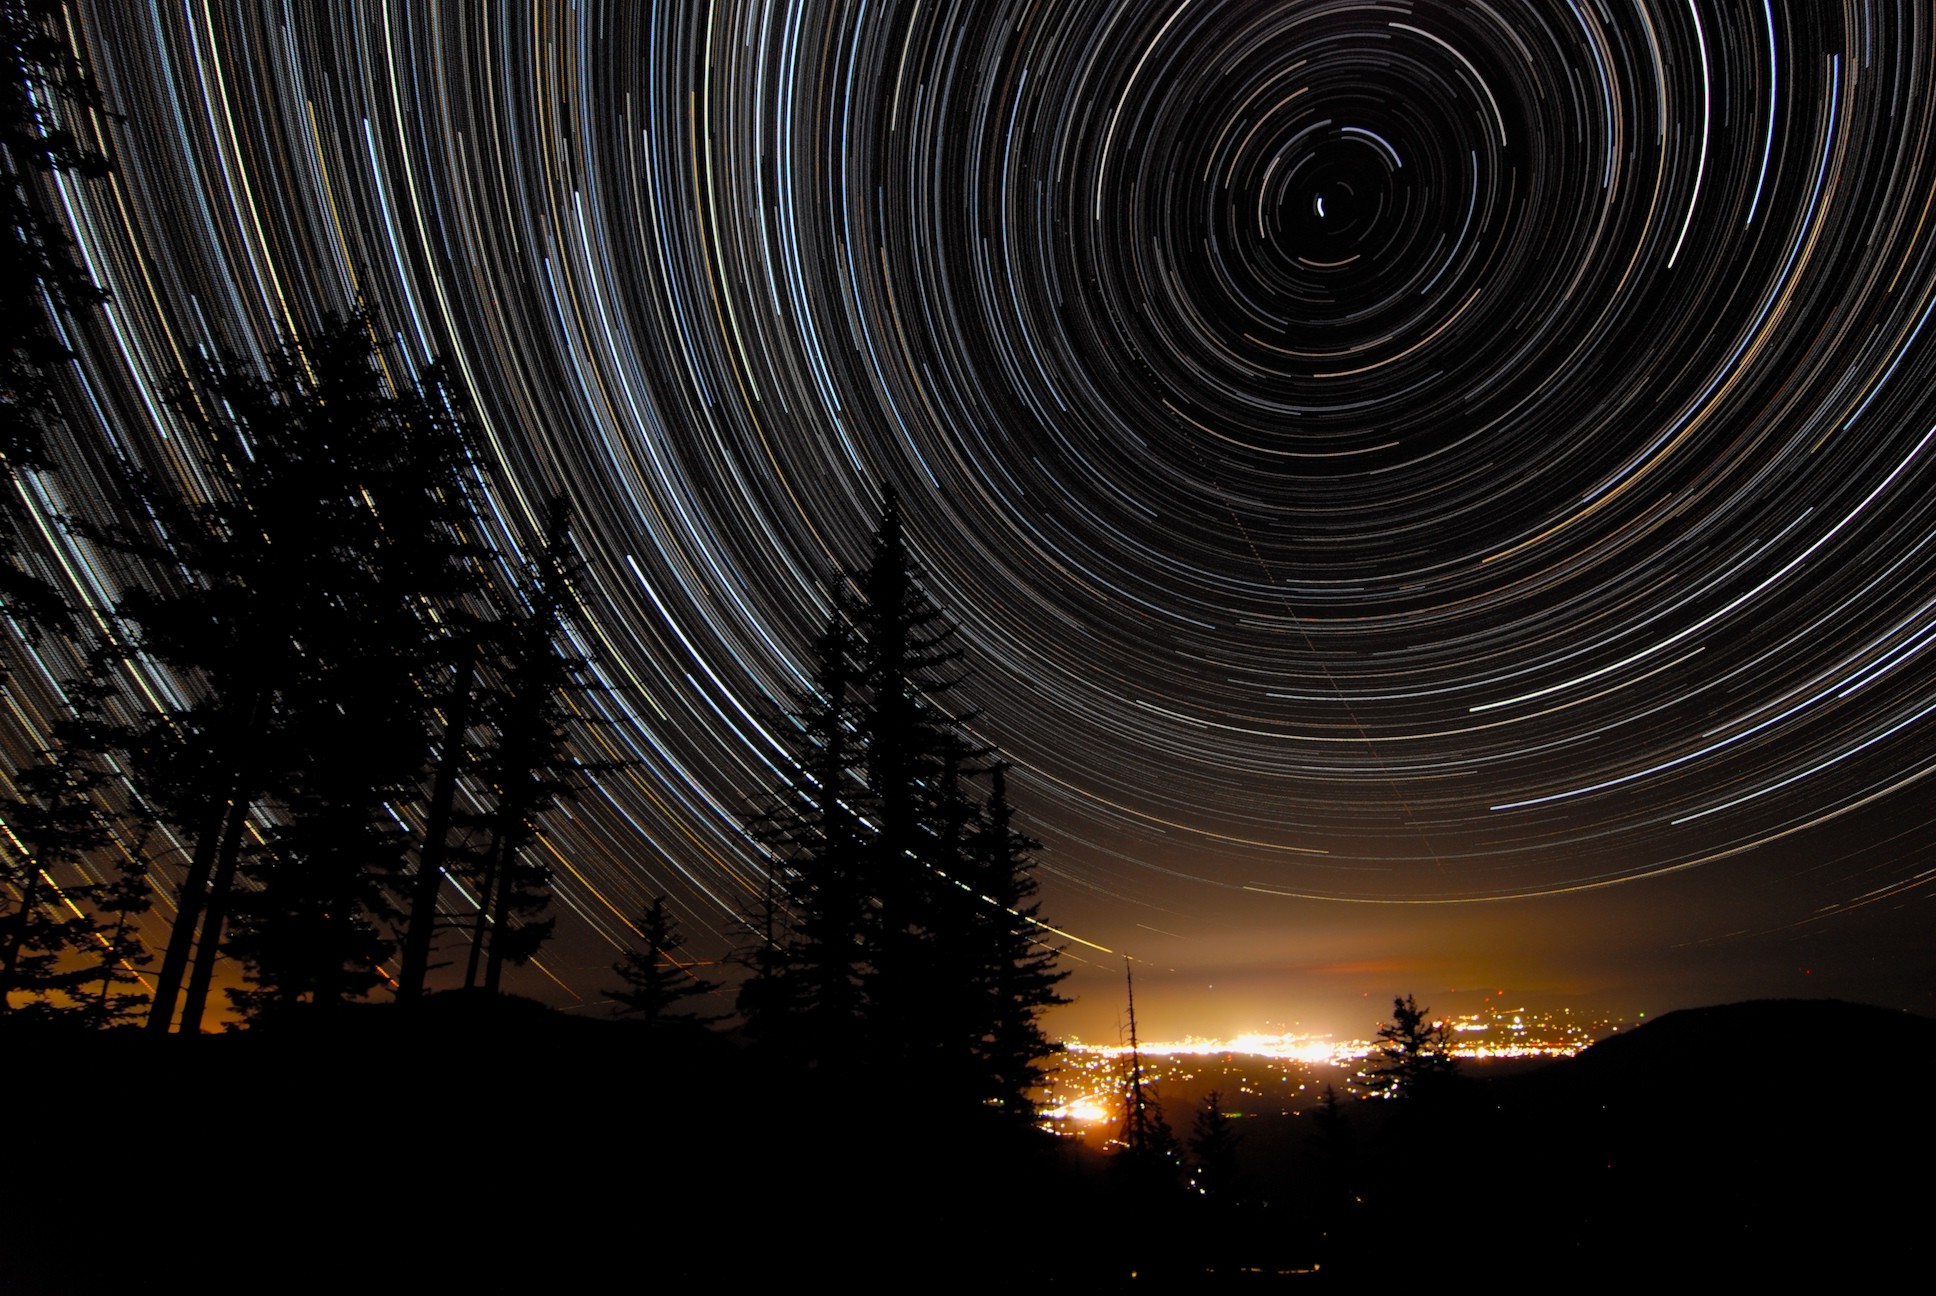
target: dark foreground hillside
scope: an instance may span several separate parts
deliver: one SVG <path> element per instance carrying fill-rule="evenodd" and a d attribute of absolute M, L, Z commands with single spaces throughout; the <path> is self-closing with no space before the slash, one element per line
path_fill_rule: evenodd
<path fill-rule="evenodd" d="M 883 1078 L 879 1094 L 816 1093 L 808 1080 L 764 1069 L 729 1038 L 702 1032 L 652 1034 L 622 1022 L 575 1020 L 528 1002 L 443 995 L 413 1010 L 379 1005 L 202 1039 L 55 1035 L 13 1028 L 0 1036 L 9 1065 L 0 1080 L 10 1133 L 0 1221 L 0 1292 L 96 1292 L 165 1279 L 168 1290 L 205 1292 L 460 1290 L 594 1291 L 610 1276 L 632 1290 L 679 1280 L 727 1290 L 804 1271 L 840 1272 L 887 1285 L 910 1250 L 953 1272 L 997 1272 L 1065 1209 L 1042 1185 L 1061 1179 L 1054 1140 L 982 1128 L 947 1130 L 901 1078 Z"/>
<path fill-rule="evenodd" d="M 1923 1232 L 1935 1201 L 1936 1123 L 1926 1080 L 1936 1062 L 1936 1020 L 1841 1002 L 1782 1000 L 1676 1012 L 1590 1048 L 1579 1057 L 1501 1084 L 1466 1133 L 1511 1154 L 1477 1177 L 1534 1234 L 1590 1263 L 1636 1274 L 1884 1274 L 1894 1270 L 1902 1242 Z"/>
<path fill-rule="evenodd" d="M 1355 1105 L 1342 1136 L 1300 1158 L 1301 1192 L 1225 1203 L 1125 1181 L 1084 1149 L 976 1124 L 945 1123 L 908 1077 L 876 1077 L 838 1093 L 767 1067 L 724 1036 L 649 1034 L 622 1024 L 566 1018 L 531 1003 L 439 996 L 410 1011 L 385 1005 L 205 1039 L 49 1035 L 13 1027 L 0 1036 L 7 1153 L 0 1224 L 0 1292 L 98 1292 L 139 1284 L 177 1292 L 642 1289 L 664 1285 L 734 1290 L 826 1273 L 851 1290 L 1269 1290 L 1350 1286 L 1394 1276 L 1429 1284 L 1467 1274 L 1514 1282 L 1880 1272 L 1928 1219 L 1936 1141 L 1923 1090 L 1936 1055 L 1936 1021 L 1839 1003 L 1759 1003 L 1673 1014 L 1530 1076 L 1474 1083 L 1422 1111 L 1394 1103 Z"/>

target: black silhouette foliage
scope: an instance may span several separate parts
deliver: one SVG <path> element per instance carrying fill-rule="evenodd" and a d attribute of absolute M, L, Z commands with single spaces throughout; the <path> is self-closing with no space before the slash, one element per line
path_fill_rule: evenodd
<path fill-rule="evenodd" d="M 4 523 L 7 551 L 0 565 L 0 611 L 29 632 L 66 623 L 62 600 L 25 560 L 32 543 L 26 510 L 15 487 L 19 475 L 51 469 L 47 435 L 61 424 L 58 371 L 72 356 L 63 331 L 75 317 L 106 299 L 79 261 L 51 189 L 56 174 L 99 180 L 111 168 L 94 135 L 106 115 L 102 94 L 74 52 L 65 30 L 66 6 L 56 0 L 5 0 L 0 5 L 0 243 L 0 417 L 0 523 Z"/>
<path fill-rule="evenodd" d="M 140 842 L 131 848 L 121 843 L 110 799 L 117 781 L 110 754 L 118 739 L 118 727 L 107 717 L 108 686 L 96 675 L 69 682 L 65 690 L 71 712 L 51 727 L 52 742 L 11 774 L 0 808 L 6 836 L 0 839 L 0 1013 L 83 1020 L 85 1025 L 105 1025 L 128 1010 L 131 999 L 117 990 L 132 979 L 131 967 L 145 958 L 131 925 L 150 902 Z"/>
<path fill-rule="evenodd" d="M 1237 1151 L 1241 1138 L 1235 1131 L 1229 1112 L 1224 1107 L 1220 1091 L 1212 1090 L 1205 1097 L 1197 1111 L 1188 1145 L 1192 1163 L 1191 1186 L 1199 1194 L 1218 1204 L 1233 1204 L 1239 1192 L 1239 1170 Z"/>
<path fill-rule="evenodd" d="M 1413 995 L 1394 999 L 1393 1020 L 1380 1027 L 1376 1035 L 1381 1042 L 1379 1058 L 1369 1079 L 1372 1090 L 1385 1096 L 1415 1099 L 1435 1097 L 1443 1092 L 1456 1073 L 1456 1064 L 1450 1053 L 1446 1026 L 1429 1020 L 1429 1008 L 1418 1008 Z"/>
<path fill-rule="evenodd" d="M 692 1001 L 719 990 L 718 985 L 696 975 L 690 961 L 680 961 L 677 951 L 684 939 L 668 909 L 666 898 L 658 895 L 640 917 L 639 929 L 642 944 L 613 966 L 625 987 L 609 992 L 625 1013 L 636 1015 L 649 1027 L 678 1023 L 700 1025 L 718 1019 L 694 1011 Z"/>
<path fill-rule="evenodd" d="M 430 720 L 419 685 L 433 658 L 429 611 L 469 586 L 469 434 L 432 369 L 399 386 L 382 360 L 371 318 L 334 319 L 255 363 L 212 361 L 177 387 L 172 405 L 213 489 L 197 499 L 153 478 L 136 478 L 129 512 L 147 524 L 95 532 L 97 539 L 141 563 L 117 610 L 138 649 L 201 685 L 198 695 L 165 715 L 143 753 L 144 787 L 196 846 L 158 986 L 154 1024 L 164 1028 L 183 978 L 189 941 L 200 936 L 181 1028 L 196 1029 L 205 1002 L 216 944 L 233 910 L 233 952 L 248 964 L 255 984 L 240 1000 L 253 1010 L 294 1002 L 341 1002 L 376 985 L 389 943 L 381 928 L 408 839 L 387 806 L 411 796 L 423 772 Z"/>
<path fill-rule="evenodd" d="M 751 923 L 755 943 L 740 959 L 751 970 L 738 997 L 750 1033 L 820 1070 L 901 1068 L 924 1077 L 946 1109 L 998 1111 L 1025 1120 L 1034 1112 L 1028 1095 L 1052 1046 L 1039 1027 L 1040 1012 L 1059 1002 L 1056 952 L 1036 915 L 1030 854 L 1035 844 L 1014 828 L 1001 766 L 950 704 L 965 681 L 953 625 L 931 599 L 914 570 L 897 499 L 889 496 L 866 568 L 836 586 L 829 622 L 815 645 L 812 672 L 778 727 L 785 736 L 784 775 L 753 827 L 770 860 L 769 888 Z"/>
<path fill-rule="evenodd" d="M 481 959 L 484 987 L 497 992 L 505 967 L 530 960 L 552 933 L 554 920 L 540 917 L 550 901 L 550 871 L 534 850 L 543 817 L 562 801 L 570 801 L 595 777 L 624 768 L 625 760 L 585 760 L 574 741 L 588 728 L 582 703 L 596 687 L 591 662 L 573 648 L 568 632 L 581 615 L 577 583 L 582 564 L 571 538 L 569 501 L 559 494 L 547 506 L 541 538 L 519 575 L 513 594 L 514 609 L 495 627 L 491 639 L 499 682 L 479 699 L 483 723 L 496 736 L 478 755 L 476 777 L 489 808 L 480 821 L 489 843 L 473 869 L 480 905 L 473 929 L 466 984 L 476 984 Z"/>

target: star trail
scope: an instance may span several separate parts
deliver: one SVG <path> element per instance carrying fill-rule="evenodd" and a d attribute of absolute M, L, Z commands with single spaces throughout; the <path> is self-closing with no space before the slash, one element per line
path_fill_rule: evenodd
<path fill-rule="evenodd" d="M 60 474 L 22 483 L 43 515 L 89 511 L 129 463 L 211 489 L 173 439 L 162 391 L 196 352 L 255 353 L 361 301 L 379 313 L 411 364 L 442 359 L 483 431 L 495 516 L 530 532 L 551 490 L 571 492 L 589 565 L 583 649 L 602 663 L 595 744 L 638 763 L 554 818 L 545 837 L 565 924 L 528 991 L 594 999 L 644 897 L 668 890 L 697 957 L 722 957 L 760 880 L 743 825 L 774 774 L 776 701 L 804 679 L 831 572 L 859 561 L 891 484 L 935 598 L 961 625 L 977 732 L 1017 763 L 1010 790 L 1042 852 L 1043 912 L 1113 979 L 1111 951 L 1181 972 L 1287 958 L 1331 923 L 1437 923 L 1481 943 L 1534 914 L 1590 932 L 1600 915 L 1685 907 L 1669 936 L 1601 951 L 1625 961 L 1750 933 L 1774 966 L 1879 942 L 1926 1007 L 1930 735 L 1936 703 L 1936 14 L 1920 4 L 1762 0 L 1058 0 L 1054 3 L 259 4 L 81 2 L 72 32 L 122 121 L 102 126 L 114 176 L 60 181 L 77 247 L 112 303 L 76 329 L 75 418 Z M 50 565 L 97 607 L 113 601 L 115 563 L 49 525 Z M 51 686 L 23 680 L 15 718 L 30 733 Z"/>

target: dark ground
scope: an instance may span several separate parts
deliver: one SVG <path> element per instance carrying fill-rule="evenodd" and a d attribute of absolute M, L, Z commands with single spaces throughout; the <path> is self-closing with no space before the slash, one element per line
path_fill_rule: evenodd
<path fill-rule="evenodd" d="M 895 1081 L 858 1097 L 770 1067 L 726 1037 L 567 1018 L 529 1002 L 438 996 L 414 1010 L 376 1005 L 203 1039 L 64 1034 L 10 1024 L 0 1035 L 4 1209 L 0 1209 L 0 1293 L 482 1290 L 565 1292 L 673 1287 L 737 1290 L 831 1274 L 844 1290 L 1274 1290 L 1456 1280 L 1587 1285 L 1891 1275 L 1930 1221 L 1936 1125 L 1928 1107 L 1936 1021 L 1831 1001 L 1762 1002 L 1672 1014 L 1530 1074 L 1472 1081 L 1437 1104 L 1353 1103 L 1343 1144 L 1240 1147 L 1251 1199 L 1222 1208 L 1178 1192 L 1135 1191 L 1092 1150 L 972 1122 L 947 1125 Z"/>

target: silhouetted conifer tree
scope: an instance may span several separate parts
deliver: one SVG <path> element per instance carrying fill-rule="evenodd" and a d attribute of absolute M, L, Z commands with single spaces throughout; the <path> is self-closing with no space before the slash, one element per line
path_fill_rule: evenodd
<path fill-rule="evenodd" d="M 1123 1119 L 1108 1166 L 1119 1202 L 1122 1251 L 1116 1262 L 1127 1266 L 1134 1276 L 1165 1284 L 1185 1245 L 1178 1212 L 1184 1201 L 1180 1190 L 1181 1150 L 1142 1061 L 1134 1006 L 1133 973 L 1125 960 L 1129 1051 L 1123 1077 Z"/>
<path fill-rule="evenodd" d="M 1241 1141 L 1218 1090 L 1208 1092 L 1196 1111 L 1188 1144 L 1188 1187 L 1193 1195 L 1191 1217 L 1197 1227 L 1197 1263 L 1209 1272 L 1234 1273 L 1238 1267 L 1238 1255 L 1257 1240 L 1243 1236 L 1241 1225 L 1246 1193 L 1238 1158 L 1238 1146 Z"/>
<path fill-rule="evenodd" d="M 1327 1083 L 1313 1115 L 1314 1129 L 1310 1137 L 1320 1155 L 1328 1159 L 1339 1160 L 1348 1159 L 1352 1143 L 1350 1124 L 1334 1085 Z"/>
<path fill-rule="evenodd" d="M 473 609 L 458 607 L 450 610 L 451 629 L 446 636 L 444 687 L 433 686 L 433 709 L 440 724 L 422 835 L 412 872 L 402 887 L 404 913 L 396 991 L 399 1001 L 412 1001 L 424 995 L 436 934 L 441 925 L 442 883 L 452 856 L 452 835 L 457 820 L 459 791 L 478 755 L 471 731 L 478 724 L 480 682 L 490 629 Z"/>
<path fill-rule="evenodd" d="M 55 467 L 48 440 L 63 424 L 59 372 L 73 357 L 66 340 L 78 317 L 107 299 L 76 257 L 54 190 L 57 175 L 100 180 L 111 170 L 98 134 L 108 117 L 100 91 L 75 52 L 66 5 L 55 0 L 0 0 L 0 287 L 0 503 L 0 616 L 29 641 L 48 629 L 73 629 L 64 598 L 34 569 L 40 524 L 32 498 L 46 489 L 36 478 Z M 83 951 L 112 947 L 123 960 L 132 954 L 131 922 L 148 892 L 121 877 L 111 884 L 89 863 L 110 849 L 114 826 L 104 798 L 110 737 L 102 708 L 107 694 L 97 674 L 67 687 L 68 715 L 50 731 L 51 742 L 13 772 L 4 808 L 6 864 L 0 894 L 0 1008 L 73 1009 L 83 997 L 76 980 L 87 970 Z M 104 932 L 95 922 L 102 902 L 117 907 Z M 14 662 L 0 656 L 0 685 L 9 680 Z"/>
<path fill-rule="evenodd" d="M 1051 1046 L 1039 1029 L 1039 1013 L 1061 1001 L 1048 930 L 1036 921 L 1028 839 L 1017 832 L 995 764 L 946 704 L 963 681 L 953 627 L 915 576 L 897 500 L 890 493 L 866 568 L 837 587 L 827 628 L 816 643 L 812 673 L 782 722 L 787 742 L 783 778 L 753 825 L 769 861 L 769 893 L 751 922 L 755 945 L 740 958 L 751 970 L 738 999 L 750 1032 L 822 1067 L 887 1066 L 915 1069 L 955 1107 L 1031 1113 L 1027 1095 Z M 980 778 L 995 777 L 997 788 L 986 803 L 972 788 Z"/>
<path fill-rule="evenodd" d="M 1446 1026 L 1429 1020 L 1429 1008 L 1420 1009 L 1411 995 L 1394 999 L 1393 1020 L 1379 1028 L 1377 1035 L 1382 1044 L 1380 1055 L 1368 1082 L 1373 1091 L 1388 1097 L 1415 1099 L 1437 1096 L 1456 1073 L 1455 1062 L 1450 1053 Z"/>
<path fill-rule="evenodd" d="M 580 614 L 576 588 L 583 566 L 570 537 L 570 503 L 562 494 L 548 502 L 528 559 L 516 564 L 492 562 L 493 569 L 509 567 L 509 577 L 487 579 L 442 618 L 444 651 L 434 695 L 439 731 L 422 844 L 405 894 L 406 916 L 397 991 L 402 1000 L 422 995 L 436 930 L 461 925 L 469 940 L 465 985 L 498 984 L 504 964 L 526 962 L 549 935 L 552 923 L 537 919 L 549 901 L 549 870 L 527 855 L 541 818 L 557 801 L 575 796 L 590 778 L 622 768 L 626 761 L 584 759 L 578 747 L 588 738 L 589 710 L 582 703 L 595 688 L 591 662 L 574 647 L 572 624 Z M 471 877 L 481 902 L 467 918 L 440 919 L 443 874 L 453 870 Z"/>
<path fill-rule="evenodd" d="M 1309 1137 L 1315 1160 L 1316 1227 L 1323 1253 L 1330 1257 L 1350 1248 L 1356 1236 L 1359 1168 L 1357 1147 L 1349 1117 L 1333 1085 L 1327 1084 L 1313 1115 L 1313 1129 Z"/>
<path fill-rule="evenodd" d="M 853 675 L 854 634 L 845 600 L 837 591 L 835 611 L 815 646 L 814 675 L 795 695 L 789 717 L 792 743 L 787 781 L 770 796 L 753 832 L 769 853 L 767 884 L 752 928 L 755 944 L 743 957 L 750 973 L 739 992 L 739 1006 L 754 1037 L 802 1053 L 810 1039 L 831 1056 L 858 1047 L 865 954 L 860 938 L 869 916 L 859 788 L 853 770 L 860 746 L 854 731 Z"/>
<path fill-rule="evenodd" d="M 787 910 L 778 864 L 769 863 L 759 898 L 741 918 L 750 943 L 735 952 L 732 961 L 745 970 L 735 994 L 735 1006 L 749 1038 L 772 1051 L 783 1054 L 800 1052 L 793 1037 L 806 1012 L 798 1000 L 801 986 L 790 940 L 792 916 Z"/>
<path fill-rule="evenodd" d="M 1041 923 L 1030 856 L 1040 845 L 1014 827 L 1004 767 L 998 763 L 990 772 L 990 791 L 983 815 L 971 831 L 967 880 L 973 902 L 966 915 L 972 933 L 969 981 L 980 997 L 976 1027 L 981 1033 L 977 1061 L 980 1101 L 1029 1120 L 1034 1110 L 1028 1094 L 1044 1081 L 1048 1060 L 1062 1049 L 1042 1029 L 1041 1014 L 1046 1008 L 1070 1002 L 1056 990 L 1068 974 L 1056 966 L 1061 947 L 1047 943 L 1055 934 Z"/>
<path fill-rule="evenodd" d="M 1235 1205 L 1239 1192 L 1239 1173 L 1237 1149 L 1241 1139 L 1235 1130 L 1228 1112 L 1224 1109 L 1220 1092 L 1213 1089 L 1204 1099 L 1197 1111 L 1188 1145 L 1192 1161 L 1191 1186 L 1200 1195 L 1220 1205 Z"/>
<path fill-rule="evenodd" d="M 859 974 L 865 1049 L 878 1062 L 915 1065 L 952 1089 L 959 1079 L 974 1027 L 947 1009 L 951 998 L 963 992 L 964 961 L 945 947 L 951 939 L 965 937 L 969 919 L 960 884 L 962 828 L 972 811 L 965 801 L 965 765 L 979 755 L 945 706 L 962 681 L 954 628 L 915 578 L 897 497 L 888 496 L 869 565 L 856 577 L 854 722 L 862 786 L 851 795 L 864 808 L 863 923 L 845 937 L 862 952 Z"/>
<path fill-rule="evenodd" d="M 1111 1168 L 1136 1199 L 1160 1201 L 1175 1193 L 1181 1161 L 1180 1148 L 1158 1100 L 1152 1083 L 1146 1076 L 1141 1058 L 1133 995 L 1133 973 L 1126 961 L 1129 1054 L 1126 1064 L 1123 1089 L 1124 1117 L 1117 1138 L 1117 1148 Z"/>
<path fill-rule="evenodd" d="M 549 868 L 530 853 L 543 818 L 560 800 L 574 798 L 592 777 L 623 767 L 622 761 L 587 761 L 573 746 L 574 733 L 583 727 L 580 703 L 594 687 L 590 662 L 572 649 L 567 630 L 581 614 L 576 585 L 581 564 L 571 540 L 569 501 L 560 494 L 548 504 L 541 541 L 527 563 L 514 596 L 517 604 L 493 635 L 501 684 L 485 693 L 480 704 L 494 739 L 479 755 L 477 776 L 489 808 L 481 820 L 489 841 L 475 873 L 479 907 L 473 922 L 466 986 L 476 985 L 481 965 L 485 989 L 499 991 L 504 966 L 527 962 L 550 936 L 554 920 L 538 918 L 550 901 Z"/>
<path fill-rule="evenodd" d="M 719 986 L 696 975 L 692 961 L 680 961 L 677 951 L 683 939 L 667 907 L 666 897 L 658 896 L 642 914 L 639 929 L 642 944 L 613 966 L 626 988 L 609 992 L 625 1013 L 638 1015 L 648 1026 L 709 1024 L 718 1018 L 695 1012 L 690 1001 L 717 991 Z"/>

